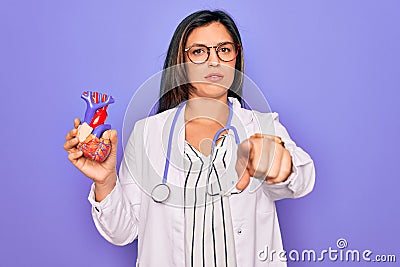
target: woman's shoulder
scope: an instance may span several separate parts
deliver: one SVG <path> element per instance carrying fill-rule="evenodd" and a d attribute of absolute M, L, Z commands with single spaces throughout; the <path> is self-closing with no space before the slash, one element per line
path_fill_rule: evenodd
<path fill-rule="evenodd" d="M 279 121 L 279 114 L 276 112 L 261 112 L 257 110 L 248 109 L 241 107 L 234 110 L 235 114 L 240 120 L 244 125 L 252 124 L 257 123 L 269 121 Z"/>
<path fill-rule="evenodd" d="M 261 119 L 261 118 L 266 119 L 266 118 L 276 120 L 279 118 L 279 114 L 277 112 L 269 111 L 259 111 L 256 109 L 251 109 L 251 107 L 246 108 L 242 106 L 242 105 L 236 98 L 230 97 L 229 98 L 233 105 L 233 109 L 237 116 L 238 115 L 242 120 L 246 121 L 250 121 L 249 122 L 254 120 L 254 118 Z"/>
<path fill-rule="evenodd" d="M 172 113 L 178 108 L 175 107 L 173 108 L 171 108 L 159 113 L 152 115 L 149 116 L 143 119 L 144 120 L 150 120 L 148 121 L 157 120 L 166 120 L 171 114 Z"/>
<path fill-rule="evenodd" d="M 271 111 L 266 112 L 262 112 L 255 110 L 250 111 L 252 112 L 253 116 L 256 116 L 257 118 L 270 119 L 275 120 L 279 120 L 279 114 L 277 112 Z"/>
<path fill-rule="evenodd" d="M 135 124 L 135 128 L 138 127 L 138 128 L 143 127 L 145 126 L 143 125 L 150 124 L 163 123 L 169 118 L 176 108 L 172 108 L 156 114 L 155 115 L 151 115 L 142 119 L 138 120 Z"/>

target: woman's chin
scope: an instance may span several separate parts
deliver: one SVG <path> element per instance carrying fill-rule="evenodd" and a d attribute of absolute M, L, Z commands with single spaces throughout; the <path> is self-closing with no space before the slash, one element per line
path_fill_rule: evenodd
<path fill-rule="evenodd" d="M 199 97 L 218 98 L 226 98 L 229 89 L 222 85 L 212 84 L 207 84 L 206 86 L 202 86 L 197 88 L 192 96 Z"/>

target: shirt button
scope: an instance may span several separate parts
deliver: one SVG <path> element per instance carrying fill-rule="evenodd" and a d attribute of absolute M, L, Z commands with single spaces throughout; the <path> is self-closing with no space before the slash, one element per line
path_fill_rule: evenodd
<path fill-rule="evenodd" d="M 242 234 L 242 229 L 240 228 L 237 230 L 237 234 L 240 235 Z"/>

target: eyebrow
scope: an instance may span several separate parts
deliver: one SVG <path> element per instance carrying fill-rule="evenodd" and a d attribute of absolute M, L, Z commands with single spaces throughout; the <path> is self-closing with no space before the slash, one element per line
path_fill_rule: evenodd
<path fill-rule="evenodd" d="M 188 47 L 196 45 L 199 45 L 209 47 L 213 46 L 215 45 L 208 45 L 201 43 L 193 43 L 187 46 Z M 215 46 L 216 46 L 226 43 L 234 43 L 234 41 L 224 41 L 217 43 Z"/>

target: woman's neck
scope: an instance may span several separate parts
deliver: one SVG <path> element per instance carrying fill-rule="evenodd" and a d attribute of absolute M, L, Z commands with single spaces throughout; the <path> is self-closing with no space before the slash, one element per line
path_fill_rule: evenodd
<path fill-rule="evenodd" d="M 226 98 L 219 100 L 213 98 L 195 97 L 189 99 L 186 105 L 185 112 L 185 122 L 192 122 L 197 121 L 206 124 L 210 123 L 211 124 L 219 123 L 222 126 L 226 125 L 229 115 L 229 107 L 227 103 L 228 99 Z"/>

